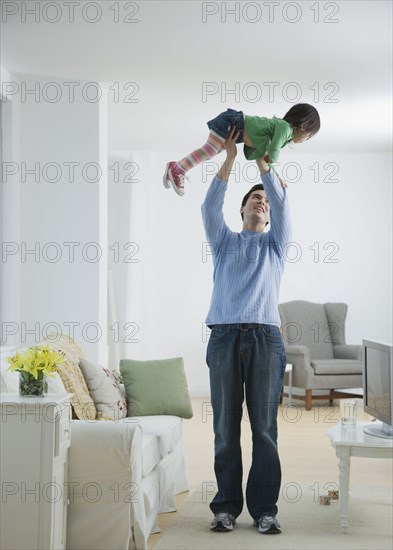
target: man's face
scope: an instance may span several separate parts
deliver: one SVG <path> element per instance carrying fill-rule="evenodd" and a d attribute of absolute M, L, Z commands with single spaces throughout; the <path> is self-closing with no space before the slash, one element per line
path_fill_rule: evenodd
<path fill-rule="evenodd" d="M 257 190 L 252 193 L 248 199 L 246 204 L 240 210 L 244 217 L 244 223 L 251 224 L 259 224 L 266 225 L 270 220 L 270 205 L 264 190 Z"/>

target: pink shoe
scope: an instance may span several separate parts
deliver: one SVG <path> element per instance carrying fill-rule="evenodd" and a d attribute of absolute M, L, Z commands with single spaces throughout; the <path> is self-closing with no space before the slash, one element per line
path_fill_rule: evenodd
<path fill-rule="evenodd" d="M 171 187 L 171 182 L 168 175 L 168 171 L 171 163 L 169 161 L 166 166 L 166 167 L 163 179 L 163 184 L 165 188 L 170 189 Z"/>
<path fill-rule="evenodd" d="M 180 196 L 184 196 L 184 183 L 186 179 L 189 181 L 189 178 L 185 175 L 185 171 L 175 162 L 169 162 L 167 168 L 166 173 L 167 177 L 170 181 L 176 193 Z"/>

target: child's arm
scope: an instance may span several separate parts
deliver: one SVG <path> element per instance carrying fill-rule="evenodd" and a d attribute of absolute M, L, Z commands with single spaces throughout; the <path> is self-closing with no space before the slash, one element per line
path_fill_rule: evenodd
<path fill-rule="evenodd" d="M 266 152 L 268 156 L 267 163 L 273 163 L 277 162 L 281 148 L 291 139 L 292 135 L 292 131 L 290 127 L 286 124 L 278 124 Z"/>

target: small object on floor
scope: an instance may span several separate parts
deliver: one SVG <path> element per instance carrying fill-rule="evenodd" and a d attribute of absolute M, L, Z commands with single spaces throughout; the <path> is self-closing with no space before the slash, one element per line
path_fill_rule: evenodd
<path fill-rule="evenodd" d="M 328 495 L 332 501 L 336 501 L 339 500 L 339 490 L 328 490 Z"/>
<path fill-rule="evenodd" d="M 265 515 L 260 517 L 258 521 L 254 521 L 254 526 L 257 527 L 259 532 L 265 534 L 281 534 L 281 527 L 277 520 L 276 516 L 271 516 Z"/>
<path fill-rule="evenodd" d="M 234 526 L 236 522 L 233 515 L 225 512 L 215 514 L 214 518 L 211 523 L 210 530 L 217 532 L 223 532 L 232 531 Z"/>
<path fill-rule="evenodd" d="M 327 495 L 321 495 L 319 501 L 321 505 L 330 505 L 331 501 L 331 497 Z"/>

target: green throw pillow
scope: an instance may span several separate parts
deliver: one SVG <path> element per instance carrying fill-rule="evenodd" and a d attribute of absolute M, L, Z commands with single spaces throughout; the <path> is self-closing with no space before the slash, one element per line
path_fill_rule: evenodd
<path fill-rule="evenodd" d="M 177 416 L 188 419 L 193 416 L 193 412 L 184 369 L 183 359 L 179 357 L 168 359 L 143 361 L 127 359 L 120 360 L 120 369 L 124 382 L 128 403 L 128 416 L 169 415 Z"/>

